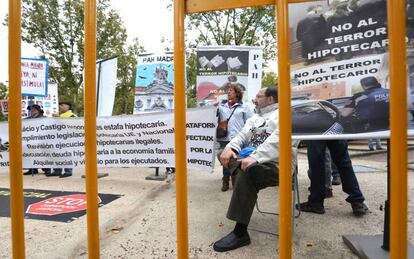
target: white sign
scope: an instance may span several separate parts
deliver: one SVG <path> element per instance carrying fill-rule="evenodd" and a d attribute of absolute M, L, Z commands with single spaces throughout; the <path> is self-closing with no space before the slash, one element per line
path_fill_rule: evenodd
<path fill-rule="evenodd" d="M 112 114 L 114 104 L 117 79 L 117 58 L 112 58 L 107 60 L 102 61 L 98 61 L 96 67 L 97 71 L 96 75 L 97 85 L 97 116 L 111 116 Z"/>
<path fill-rule="evenodd" d="M 97 123 L 98 167 L 175 167 L 174 144 L 174 113 L 149 113 L 138 115 L 103 117 L 97 117 Z M 59 117 L 24 120 L 22 136 L 23 146 L 23 168 L 48 168 L 83 167 L 85 163 L 84 118 L 60 118 Z M 187 110 L 187 163 L 189 168 L 211 171 L 214 165 L 214 146 L 216 123 L 216 108 L 205 108 Z M 8 167 L 9 153 L 7 149 L 0 149 L 0 167 Z M 3 143 L 8 142 L 8 131 L 7 122 L 0 123 L 0 138 Z"/>
<path fill-rule="evenodd" d="M 197 47 L 197 100 L 200 106 L 214 104 L 223 99 L 227 99 L 227 91 L 229 83 L 238 84 L 240 88 L 244 91 L 244 97 L 242 101 L 249 102 L 254 99 L 261 87 L 262 77 L 263 49 L 260 47 L 234 46 L 204 46 L 202 47 Z"/>
<path fill-rule="evenodd" d="M 22 95 L 31 96 L 47 96 L 48 68 L 48 61 L 41 59 L 37 59 L 21 58 L 21 79 Z"/>
<path fill-rule="evenodd" d="M 134 114 L 159 111 L 157 112 L 170 111 L 174 111 L 174 57 L 173 53 L 167 52 L 166 53 L 148 54 L 143 54 L 138 56 L 138 61 L 136 73 L 134 109 Z"/>

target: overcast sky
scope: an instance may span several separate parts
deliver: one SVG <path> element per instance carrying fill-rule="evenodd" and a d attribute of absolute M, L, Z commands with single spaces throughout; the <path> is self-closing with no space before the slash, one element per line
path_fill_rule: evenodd
<path fill-rule="evenodd" d="M 112 7 L 118 11 L 126 27 L 128 35 L 128 41 L 131 42 L 134 37 L 138 37 L 140 45 L 144 46 L 148 52 L 162 52 L 165 46 L 161 45 L 161 37 L 173 40 L 173 16 L 172 11 L 167 10 L 167 4 L 171 1 L 167 0 L 149 0 L 145 1 L 133 0 L 111 0 Z M 0 24 L 0 56 L 2 61 L 0 63 L 0 82 L 6 82 L 8 75 L 8 28 Z M 26 45 L 22 45 L 22 57 L 29 58 L 35 58 L 38 54 L 35 49 Z M 2 22 L 8 11 L 8 0 L 0 0 L 0 21 Z"/>

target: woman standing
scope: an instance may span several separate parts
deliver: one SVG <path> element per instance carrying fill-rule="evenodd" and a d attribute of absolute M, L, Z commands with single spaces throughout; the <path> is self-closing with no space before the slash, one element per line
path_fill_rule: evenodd
<path fill-rule="evenodd" d="M 243 96 L 243 92 L 240 86 L 236 83 L 228 83 L 227 101 L 221 103 L 218 108 L 218 112 L 219 122 L 227 121 L 227 133 L 228 131 L 227 137 L 217 138 L 218 143 L 220 144 L 220 148 L 224 148 L 228 144 L 232 138 L 234 138 L 243 127 L 247 119 L 251 117 L 253 113 L 249 106 L 242 102 Z M 232 181 L 232 186 L 234 186 L 236 178 L 236 175 L 231 175 L 228 169 L 223 167 L 222 190 L 223 192 L 228 190 L 229 186 L 230 176 Z"/>

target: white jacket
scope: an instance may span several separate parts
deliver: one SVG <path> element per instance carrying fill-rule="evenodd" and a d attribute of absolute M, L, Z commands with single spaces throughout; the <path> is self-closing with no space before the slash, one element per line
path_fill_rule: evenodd
<path fill-rule="evenodd" d="M 234 112 L 231 117 L 228 121 L 228 133 L 227 137 L 223 138 L 218 138 L 217 141 L 229 141 L 235 137 L 240 131 L 243 127 L 248 119 L 252 117 L 253 113 L 252 109 L 246 104 L 241 102 L 234 105 L 230 108 L 227 102 L 220 105 L 218 109 L 219 121 L 223 121 L 228 119 L 233 111 Z"/>
<path fill-rule="evenodd" d="M 239 152 L 243 147 L 250 146 L 256 147 L 256 149 L 250 156 L 260 163 L 271 161 L 279 162 L 279 147 L 278 124 L 278 104 L 272 104 L 261 109 L 260 113 L 257 113 L 248 120 L 242 130 L 238 134 L 227 146 Z"/>

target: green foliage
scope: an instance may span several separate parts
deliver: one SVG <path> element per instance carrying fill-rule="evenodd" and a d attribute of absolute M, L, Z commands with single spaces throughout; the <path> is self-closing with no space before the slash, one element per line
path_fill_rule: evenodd
<path fill-rule="evenodd" d="M 77 107 L 76 111 L 81 115 L 83 111 L 83 98 L 84 40 L 84 2 L 80 0 L 23 0 L 22 21 L 22 37 L 25 42 L 32 44 L 41 51 L 41 58 L 49 59 L 49 80 L 58 84 L 59 90 L 59 99 L 64 100 L 71 100 Z M 117 97 L 122 99 L 114 102 L 123 107 L 115 107 L 116 111 L 125 111 L 130 110 L 125 102 L 125 95 L 129 96 L 133 85 L 131 78 L 133 74 L 131 67 L 135 59 L 131 57 L 131 48 L 141 48 L 138 46 L 126 47 L 127 32 L 118 12 L 110 8 L 110 0 L 97 0 L 97 59 L 104 59 L 115 56 L 119 56 L 118 65 L 118 78 L 120 82 L 117 91 Z"/>
<path fill-rule="evenodd" d="M 0 101 L 1 99 L 5 99 L 5 98 L 7 94 L 7 86 L 3 83 L 0 82 Z"/>
<path fill-rule="evenodd" d="M 278 82 L 276 81 L 278 80 L 277 76 L 275 72 L 265 72 L 263 73 L 262 82 L 262 86 L 268 87 L 269 86 L 273 86 L 277 85 Z"/>
<path fill-rule="evenodd" d="M 144 48 L 139 45 L 139 41 L 135 38 L 132 45 L 128 47 L 127 51 L 123 55 L 119 57 L 118 62 L 118 75 L 119 81 L 118 86 L 116 90 L 115 97 L 115 101 L 113 113 L 114 115 L 125 114 L 133 114 L 135 91 L 135 71 L 137 63 L 137 57 L 139 53 L 144 52 Z"/>
<path fill-rule="evenodd" d="M 192 52 L 188 52 L 186 55 L 186 61 L 187 91 L 187 106 L 188 108 L 192 108 L 197 107 L 196 92 L 196 76 L 197 58 L 196 54 L 193 50 Z"/>
<path fill-rule="evenodd" d="M 5 84 L 0 82 L 0 100 L 5 99 L 7 94 L 7 86 Z M 8 119 L 0 112 L 0 121 L 4 121 Z"/>
<path fill-rule="evenodd" d="M 235 9 L 192 14 L 188 16 L 187 29 L 192 32 L 196 32 L 197 36 L 194 41 L 190 46 L 195 47 L 201 45 L 231 45 L 262 46 L 264 49 L 264 56 L 266 60 L 276 56 L 276 38 L 274 17 L 275 11 L 274 5 L 271 6 L 267 6 L 251 8 Z"/>

